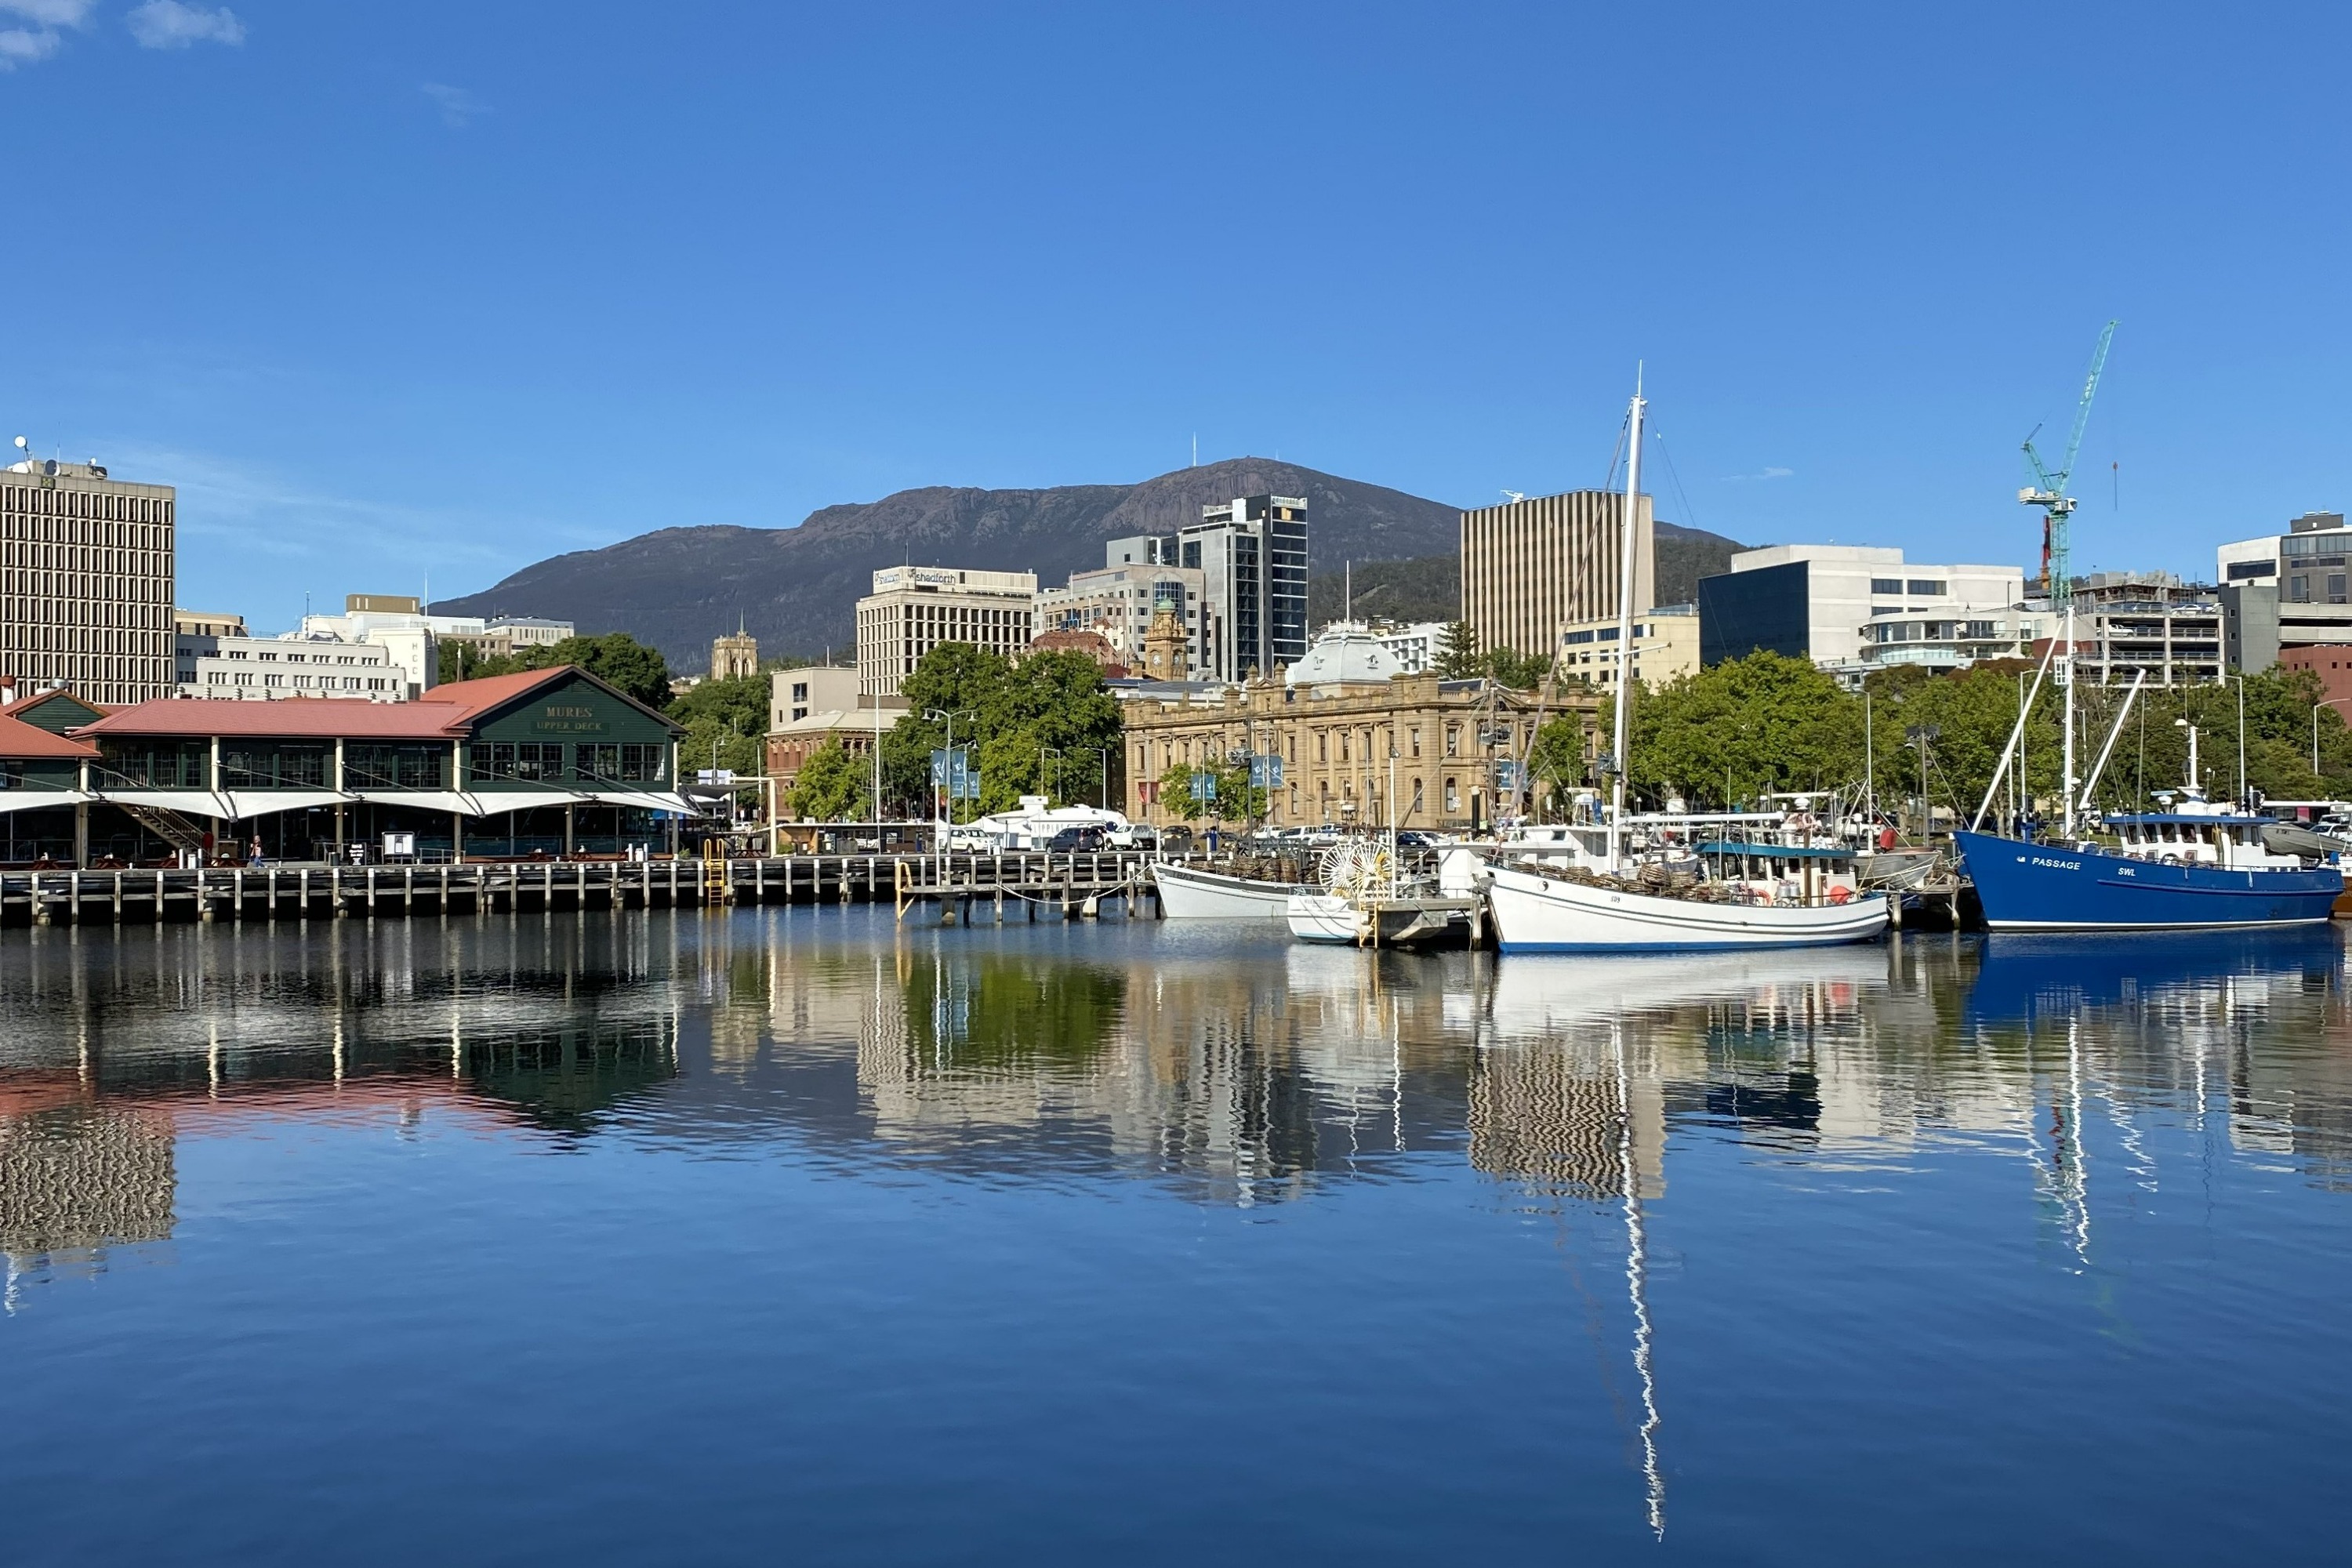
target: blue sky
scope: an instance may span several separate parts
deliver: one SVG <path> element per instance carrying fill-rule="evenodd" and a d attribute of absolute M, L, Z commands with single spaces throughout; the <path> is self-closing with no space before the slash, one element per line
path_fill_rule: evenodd
<path fill-rule="evenodd" d="M 2344 11 L 2149 6 L 860 5 L 0 0 L 0 138 L 14 200 L 0 266 L 14 342 L 0 363 L 0 435 L 182 488 L 182 600 L 278 626 L 349 591 L 471 591 L 541 556 L 679 523 L 793 524 L 815 507 L 929 483 L 1003 486 L 1133 480 L 1202 458 L 1262 452 L 1460 504 L 1596 482 L 1640 359 L 1681 488 L 1660 476 L 1661 514 L 1744 539 L 1895 542 L 1923 560 L 2031 560 L 2039 542 L 2016 447 L 2037 421 L 2063 431 L 2100 323 L 2123 321 L 2082 464 L 2077 565 L 2211 571 L 2211 544 L 2350 501 Z"/>

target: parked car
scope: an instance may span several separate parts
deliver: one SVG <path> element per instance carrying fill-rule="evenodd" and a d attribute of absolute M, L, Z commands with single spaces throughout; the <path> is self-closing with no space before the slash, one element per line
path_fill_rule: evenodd
<path fill-rule="evenodd" d="M 1160 830 L 1159 847 L 1161 853 L 1190 854 L 1196 848 L 1196 838 L 1192 829 L 1183 826 L 1172 826 Z"/>
<path fill-rule="evenodd" d="M 1126 826 L 1109 830 L 1105 838 L 1108 847 L 1121 849 L 1154 850 L 1160 847 L 1161 837 L 1158 830 L 1148 825 L 1131 824 Z"/>
<path fill-rule="evenodd" d="M 947 837 L 947 847 L 950 853 L 991 854 L 998 852 L 1002 847 L 1000 839 L 994 833 L 971 826 L 959 826 L 950 827 Z"/>
<path fill-rule="evenodd" d="M 1090 853 L 1097 851 L 1103 847 L 1103 829 L 1093 826 L 1071 826 L 1058 831 L 1044 845 L 1046 853 Z"/>

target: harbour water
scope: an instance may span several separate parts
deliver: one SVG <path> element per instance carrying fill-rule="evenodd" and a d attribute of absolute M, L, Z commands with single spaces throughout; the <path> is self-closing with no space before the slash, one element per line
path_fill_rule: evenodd
<path fill-rule="evenodd" d="M 1855 949 L 1685 959 L 1366 954 L 1215 921 L 898 929 L 887 906 L 12 931 L 0 934 L 0 1362 L 12 1563 L 1975 1563 L 2322 1561 L 2343 1552 L 2342 1458 L 2352 1434 L 2352 1005 L 2335 931 L 2154 939 L 1912 937 Z"/>

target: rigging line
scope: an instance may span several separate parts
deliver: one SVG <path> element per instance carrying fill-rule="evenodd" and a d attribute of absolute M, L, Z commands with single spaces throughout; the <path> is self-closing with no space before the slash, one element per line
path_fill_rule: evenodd
<path fill-rule="evenodd" d="M 1654 433 L 1685 515 L 1685 526 L 1696 527 L 1696 516 L 1661 429 Z"/>
<path fill-rule="evenodd" d="M 1631 423 L 1631 412 L 1630 407 L 1617 433 L 1606 473 L 1599 488 L 1605 492 L 1615 488 L 1615 478 L 1620 458 L 1624 455 L 1627 432 Z"/>

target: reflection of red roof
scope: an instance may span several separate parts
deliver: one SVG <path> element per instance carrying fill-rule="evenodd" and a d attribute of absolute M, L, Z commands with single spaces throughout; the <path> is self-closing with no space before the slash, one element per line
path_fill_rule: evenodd
<path fill-rule="evenodd" d="M 8 714 L 0 714 L 0 757 L 14 759 L 80 759 L 97 756 L 95 747 L 49 731 Z"/>

